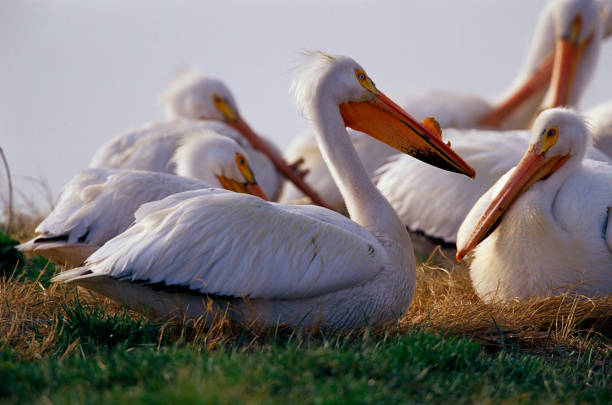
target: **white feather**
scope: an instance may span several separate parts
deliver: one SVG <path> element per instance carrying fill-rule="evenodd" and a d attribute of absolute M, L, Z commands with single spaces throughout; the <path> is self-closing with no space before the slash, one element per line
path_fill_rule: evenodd
<path fill-rule="evenodd" d="M 588 131 L 578 115 L 559 109 L 544 112 L 535 124 L 531 144 L 543 130 L 553 125 L 558 125 L 559 137 L 555 144 L 546 152 L 545 156 L 571 156 L 561 167 L 548 177 L 534 184 L 516 200 L 505 213 L 496 229 L 474 249 L 470 272 L 475 290 L 485 300 L 520 298 L 537 294 L 546 295 L 570 289 L 579 293 L 592 296 L 612 293 L 612 254 L 608 229 L 609 223 L 609 208 L 612 204 L 612 166 L 608 163 L 583 158 L 588 140 Z M 510 171 L 484 194 L 467 216 L 458 233 L 457 246 L 464 246 L 474 227 L 491 202 L 508 180 Z"/>
<path fill-rule="evenodd" d="M 295 93 L 306 108 L 322 145 L 322 149 L 356 222 L 332 211 L 314 206 L 283 206 L 246 195 L 211 189 L 184 192 L 141 206 L 135 215 L 135 224 L 107 243 L 87 260 L 85 267 L 70 271 L 69 275 L 61 275 L 55 280 L 86 286 L 137 308 L 153 307 L 157 314 L 168 315 L 178 309 L 189 316 L 200 316 L 207 307 L 198 293 L 211 296 L 217 304 L 230 304 L 230 317 L 271 325 L 284 322 L 294 326 L 312 326 L 318 324 L 326 328 L 351 328 L 364 321 L 375 322 L 396 318 L 408 307 L 414 291 L 415 261 L 409 237 L 392 209 L 372 184 L 364 168 L 360 165 L 343 127 L 336 124 L 341 120 L 337 106 L 338 100 L 362 100 L 375 97 L 358 82 L 354 72 L 358 65 L 348 57 L 332 57 L 322 71 L 318 69 L 318 55 L 303 72 L 317 70 L 319 78 L 308 76 L 308 85 L 297 80 L 294 87 L 304 89 Z M 152 284 L 171 288 L 188 287 L 192 292 L 164 298 L 162 303 Z M 303 86 L 316 87 L 314 92 Z"/>

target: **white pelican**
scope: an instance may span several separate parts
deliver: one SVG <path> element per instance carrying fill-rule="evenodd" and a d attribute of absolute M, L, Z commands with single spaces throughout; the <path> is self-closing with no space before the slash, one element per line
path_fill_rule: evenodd
<path fill-rule="evenodd" d="M 219 80 L 202 76 L 198 71 L 190 70 L 185 72 L 172 82 L 162 95 L 162 100 L 166 106 L 166 111 L 171 121 L 167 122 L 150 124 L 140 129 L 123 134 L 109 141 L 95 153 L 90 163 L 91 168 L 127 168 L 145 170 L 166 171 L 164 166 L 160 166 L 159 162 L 169 159 L 184 132 L 196 128 L 210 128 L 239 142 L 247 151 L 254 169 L 259 175 L 262 188 L 272 198 L 276 198 L 281 189 L 282 174 L 319 205 L 325 205 L 317 193 L 303 180 L 303 176 L 297 169 L 299 162 L 289 165 L 283 160 L 280 152 L 272 143 L 256 134 L 242 117 L 229 89 Z"/>
<path fill-rule="evenodd" d="M 593 142 L 593 146 L 601 151 L 609 157 L 612 161 L 612 101 L 608 101 L 608 102 L 600 104 L 586 111 L 585 114 L 587 121 L 590 126 Z"/>
<path fill-rule="evenodd" d="M 467 180 L 449 173 L 434 173 L 426 166 L 399 156 L 391 160 L 377 171 L 377 185 L 410 230 L 423 232 L 427 236 L 454 244 L 459 226 L 477 199 L 497 181 L 502 175 L 519 161 L 528 144 L 529 131 L 508 131 L 445 129 L 445 138 L 450 141 L 456 151 L 474 166 L 478 175 L 475 181 Z M 564 0 L 554 5 L 563 4 L 564 8 L 556 7 L 552 10 L 566 10 L 554 20 L 559 33 L 552 85 L 547 98 L 553 98 L 558 105 L 572 104 L 578 101 L 576 97 L 583 92 L 596 62 L 601 42 L 601 23 L 599 9 L 593 0 Z M 588 157 L 605 161 L 609 159 L 600 151 L 589 148 Z M 431 182 L 423 183 L 424 178 L 433 178 Z M 581 55 L 579 59 L 568 57 L 577 54 Z M 560 35 L 565 32 L 571 35 Z"/>
<path fill-rule="evenodd" d="M 442 128 L 473 128 L 481 126 L 509 129 L 527 129 L 538 112 L 545 108 L 566 105 L 577 105 L 592 74 L 599 52 L 601 36 L 600 9 L 595 0 L 558 0 L 549 2 L 541 14 L 525 67 L 502 99 L 497 102 L 491 102 L 477 96 L 440 91 L 434 91 L 414 97 L 404 107 L 419 119 L 435 116 Z M 342 200 L 339 192 L 331 180 L 329 172 L 324 164 L 312 133 L 304 132 L 293 140 L 284 156 L 289 160 L 304 158 L 303 168 L 309 172 L 304 179 L 326 199 L 327 203 L 335 208 L 342 207 Z M 378 144 L 368 137 L 353 131 L 352 138 L 360 158 L 371 176 L 396 153 L 392 148 Z M 280 202 L 289 202 L 303 198 L 304 194 L 288 183 L 279 198 Z M 391 202 L 400 199 L 401 195 L 391 197 Z M 450 232 L 454 240 L 457 228 Z M 417 209 L 412 214 L 421 213 Z M 415 184 L 406 182 L 409 187 Z M 487 184 L 483 192 L 491 185 Z M 494 140 L 496 146 L 500 141 Z"/>
<path fill-rule="evenodd" d="M 55 209 L 36 227 L 37 236 L 31 240 L 18 246 L 19 250 L 37 253 L 56 263 L 74 267 L 82 264 L 84 260 L 107 241 L 127 229 L 134 220 L 134 213 L 143 203 L 159 200 L 176 193 L 212 187 L 222 187 L 233 191 L 253 194 L 265 199 L 267 198 L 259 186 L 251 169 L 244 149 L 231 139 L 214 134 L 194 134 L 177 149 L 174 159 L 178 176 L 147 171 L 118 169 L 86 169 L 76 174 L 64 188 Z"/>
<path fill-rule="evenodd" d="M 579 293 L 592 296 L 612 293 L 612 165 L 584 158 L 589 136 L 588 129 L 579 115 L 569 110 L 553 109 L 542 113 L 535 122 L 528 150 L 516 167 L 505 175 L 479 199 L 461 226 L 457 235 L 458 261 L 476 246 L 470 272 L 475 290 L 485 301 L 502 300 L 539 294 L 546 295 L 569 289 Z"/>
<path fill-rule="evenodd" d="M 475 95 L 439 91 L 431 91 L 413 98 L 405 104 L 406 109 L 417 111 L 416 118 L 435 116 L 442 128 L 470 128 L 485 127 L 501 129 L 526 129 L 530 127 L 537 114 L 544 109 L 560 106 L 577 106 L 596 66 L 602 34 L 600 18 L 608 19 L 609 0 L 550 0 L 541 13 L 536 28 L 524 68 L 506 92 L 496 101 L 490 101 Z"/>
<path fill-rule="evenodd" d="M 391 207 L 374 186 L 355 153 L 345 128 L 352 126 L 398 148 L 446 169 L 474 175 L 473 171 L 434 133 L 423 127 L 377 89 L 362 67 L 348 57 L 313 53 L 293 83 L 297 104 L 313 125 L 324 156 L 346 201 L 351 220 L 335 212 L 317 206 L 285 206 L 245 195 L 215 190 L 192 191 L 173 195 L 163 200 L 143 205 L 136 213 L 136 223 L 88 258 L 84 266 L 59 275 L 53 280 L 77 284 L 137 308 L 152 308 L 154 316 L 169 315 L 179 310 L 191 317 L 204 315 L 207 304 L 205 295 L 213 298 L 214 308 L 228 309 L 231 317 L 267 325 L 286 323 L 294 327 L 319 325 L 325 328 L 351 328 L 364 321 L 372 323 L 398 317 L 410 304 L 415 285 L 415 261 L 408 233 Z M 163 289 L 180 292 L 176 294 L 162 293 Z"/>

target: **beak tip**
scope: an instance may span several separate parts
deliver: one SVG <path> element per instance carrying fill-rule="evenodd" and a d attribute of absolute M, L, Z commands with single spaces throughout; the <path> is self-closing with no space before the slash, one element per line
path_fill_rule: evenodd
<path fill-rule="evenodd" d="M 464 257 L 466 253 L 462 250 L 459 250 L 456 255 L 456 258 L 457 262 L 461 262 Z"/>

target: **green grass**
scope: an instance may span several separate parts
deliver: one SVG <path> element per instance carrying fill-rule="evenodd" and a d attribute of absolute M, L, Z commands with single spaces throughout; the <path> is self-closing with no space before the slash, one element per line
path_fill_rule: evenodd
<path fill-rule="evenodd" d="M 574 347 L 539 347 L 533 344 L 529 353 L 499 332 L 500 344 L 491 346 L 441 332 L 416 328 L 384 336 L 370 335 L 367 330 L 347 336 L 325 336 L 281 330 L 256 337 L 251 331 L 233 331 L 228 339 L 219 339 L 220 345 L 209 351 L 211 345 L 190 336 L 189 327 L 161 325 L 127 311 L 100 304 L 88 304 L 70 292 L 48 298 L 48 280 L 57 270 L 40 257 L 25 259 L 13 250 L 14 241 L 6 238 L 0 241 L 0 260 L 12 269 L 3 277 L 13 277 L 9 287 L 28 284 L 36 287 L 31 299 L 54 307 L 49 316 L 34 317 L 24 324 L 25 331 L 33 331 L 34 346 L 51 336 L 52 342 L 48 349 L 32 355 L 31 347 L 15 340 L 5 340 L 0 349 L 0 404 L 47 403 L 169 404 L 212 403 L 218 404 L 282 403 L 329 404 L 342 403 L 501 403 L 509 404 L 546 403 L 611 403 L 612 360 L 607 337 L 601 342 L 586 336 Z"/>
<path fill-rule="evenodd" d="M 77 351 L 67 358 L 50 357 L 32 362 L 19 361 L 6 349 L 0 356 L 0 394 L 8 403 L 39 402 L 49 399 L 54 403 L 285 403 L 450 403 L 496 402 L 515 403 L 550 403 L 565 402 L 610 403 L 612 396 L 608 383 L 612 377 L 607 359 L 591 351 L 578 356 L 560 356 L 552 354 L 544 357 L 508 350 L 488 355 L 481 345 L 472 341 L 423 332 L 414 331 L 405 335 L 364 343 L 351 343 L 342 339 L 318 341 L 300 339 L 244 350 L 239 347 L 223 348 L 207 353 L 194 347 L 164 346 L 159 349 L 149 346 L 122 344 L 109 351 L 104 344 L 90 354 Z"/>
<path fill-rule="evenodd" d="M 20 280 L 37 280 L 45 287 L 50 286 L 50 280 L 58 271 L 53 264 L 41 256 L 35 255 L 27 259 L 15 247 L 19 242 L 13 239 L 7 234 L 0 232 L 0 276 L 15 277 Z"/>

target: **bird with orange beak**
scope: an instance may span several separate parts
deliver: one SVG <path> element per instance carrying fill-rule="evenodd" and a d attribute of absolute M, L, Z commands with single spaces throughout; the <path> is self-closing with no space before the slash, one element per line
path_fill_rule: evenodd
<path fill-rule="evenodd" d="M 445 137 L 462 149 L 461 155 L 469 161 L 473 150 L 480 156 L 489 149 L 494 151 L 504 144 L 504 139 L 496 139 L 500 129 L 528 129 L 539 112 L 547 108 L 559 106 L 577 107 L 595 68 L 601 44 L 602 28 L 601 16 L 608 15 L 606 7 L 595 0 L 550 0 L 540 15 L 524 68 L 508 89 L 498 100 L 488 100 L 476 95 L 437 90 L 413 96 L 402 106 L 415 117 L 421 120 L 434 115 L 442 128 L 482 128 L 491 129 L 489 144 L 481 144 L 480 139 L 472 140 L 470 132 L 445 132 Z M 394 149 L 377 142 L 360 132 L 352 131 L 351 138 L 361 159 L 373 179 L 385 175 L 383 192 L 410 229 L 422 232 L 429 236 L 453 243 L 459 225 L 478 196 L 488 189 L 502 174 L 516 163 L 526 144 L 527 136 L 523 139 L 517 154 L 510 154 L 510 159 L 502 153 L 501 160 L 505 165 L 500 172 L 496 170 L 487 182 L 481 183 L 488 167 L 497 166 L 501 158 L 493 155 L 488 164 L 481 165 L 478 170 L 479 190 L 468 192 L 473 198 L 461 206 L 459 214 L 448 220 L 453 223 L 447 227 L 440 224 L 445 216 L 454 214 L 454 202 L 448 199 L 450 207 L 444 206 L 439 214 L 421 220 L 414 215 L 428 216 L 421 208 L 432 201 L 437 192 L 427 193 L 427 185 L 422 183 L 431 167 L 397 154 Z M 332 180 L 319 152 L 312 132 L 304 132 L 295 138 L 285 152 L 286 159 L 292 160 L 302 157 L 305 161 L 303 167 L 309 171 L 305 179 L 335 207 L 341 207 L 343 202 L 339 192 Z M 468 186 L 466 179 L 458 180 L 461 186 L 454 188 L 451 174 L 436 178 L 439 188 L 453 187 L 449 194 L 456 196 Z M 279 200 L 283 202 L 295 201 L 305 196 L 300 190 L 289 184 L 283 190 Z M 411 200 L 417 199 L 425 193 L 421 206 L 411 207 Z M 507 149 L 512 149 L 513 140 L 509 140 Z M 501 53 L 506 48 L 500 45 L 499 49 Z M 444 176 L 450 179 L 444 184 Z M 475 143 L 483 146 L 474 148 Z"/>
<path fill-rule="evenodd" d="M 506 172 L 517 164 L 529 143 L 530 131 L 502 131 L 483 129 L 447 129 L 443 132 L 456 151 L 474 166 L 478 174 L 474 181 L 449 173 L 437 174 L 428 166 L 402 156 L 393 158 L 376 172 L 379 188 L 396 210 L 408 228 L 452 245 L 456 242 L 457 232 L 466 215 L 479 198 L 484 193 Z M 562 0 L 549 3 L 546 13 L 549 28 L 556 36 L 549 35 L 551 44 L 556 43 L 551 73 L 551 83 L 545 98 L 540 100 L 542 107 L 574 105 L 578 102 L 594 69 L 601 42 L 601 20 L 599 8 L 595 0 Z M 591 158 L 607 161 L 609 157 L 595 148 L 589 147 L 586 154 Z"/>
<path fill-rule="evenodd" d="M 571 110 L 551 109 L 541 113 L 534 124 L 528 148 L 520 162 L 483 195 L 474 206 L 459 229 L 457 237 L 457 260 L 461 260 L 473 250 L 470 272 L 474 288 L 480 297 L 486 301 L 504 300 L 539 295 L 548 295 L 569 290 L 589 296 L 612 294 L 612 165 L 584 158 L 589 140 L 589 131 L 581 116 Z"/>
<path fill-rule="evenodd" d="M 260 180 L 262 189 L 273 199 L 278 195 L 285 177 L 318 204 L 325 205 L 323 200 L 303 179 L 303 174 L 298 170 L 299 162 L 290 165 L 283 159 L 281 154 L 271 142 L 260 136 L 249 126 L 240 113 L 234 98 L 227 86 L 220 80 L 203 76 L 198 70 L 190 69 L 181 73 L 162 94 L 161 100 L 165 104 L 169 122 L 150 124 L 139 130 L 127 132 L 109 141 L 96 152 L 89 165 L 93 168 L 132 169 L 168 172 L 169 162 L 185 133 L 195 129 L 211 129 L 233 139 L 246 149 L 250 161 Z"/>
<path fill-rule="evenodd" d="M 439 132 L 417 121 L 382 93 L 358 63 L 349 57 L 316 52 L 308 55 L 293 84 L 297 105 L 312 125 L 332 174 L 347 203 L 350 219 L 336 212 L 317 206 L 270 203 L 252 196 L 219 190 L 204 190 L 185 192 L 142 206 L 136 213 L 135 223 L 88 258 L 83 266 L 63 273 L 52 280 L 86 287 L 154 316 L 184 315 L 208 320 L 219 312 L 246 323 L 270 326 L 285 323 L 293 327 L 317 327 L 338 330 L 397 319 L 409 307 L 415 288 L 416 264 L 409 235 L 392 208 L 374 186 L 357 156 L 346 130 L 347 126 L 354 127 L 397 149 L 444 169 L 472 176 L 475 172 L 441 138 Z"/>
<path fill-rule="evenodd" d="M 77 266 L 110 239 L 127 229 L 134 220 L 134 213 L 142 204 L 159 200 L 176 193 L 207 188 L 222 188 L 240 193 L 247 193 L 268 200 L 258 183 L 254 172 L 249 163 L 245 150 L 234 141 L 210 131 L 191 131 L 176 151 L 172 161 L 176 163 L 176 175 L 149 171 L 120 169 L 87 169 L 77 173 L 64 188 L 54 209 L 36 228 L 37 235 L 31 240 L 18 246 L 21 251 L 35 252 L 60 265 Z"/>

